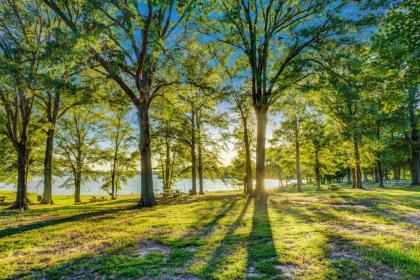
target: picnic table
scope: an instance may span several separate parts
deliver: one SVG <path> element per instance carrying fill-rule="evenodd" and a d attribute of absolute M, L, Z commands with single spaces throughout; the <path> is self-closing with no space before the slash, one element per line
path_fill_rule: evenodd
<path fill-rule="evenodd" d="M 341 185 L 335 184 L 331 184 L 329 188 L 330 190 L 335 191 L 339 190 L 340 186 Z"/>
<path fill-rule="evenodd" d="M 102 202 L 107 200 L 106 198 L 102 196 L 103 197 L 98 197 L 92 196 L 90 199 L 91 204 L 93 202 Z"/>
<path fill-rule="evenodd" d="M 395 180 L 388 180 L 387 182 L 391 184 L 393 185 L 391 186 L 405 186 L 409 184 L 403 180 L 393 179 Z"/>
<path fill-rule="evenodd" d="M 175 198 L 176 197 L 178 197 L 182 195 L 183 193 L 178 190 L 164 190 L 163 195 L 164 199 L 165 197 L 169 197 L 171 196 Z"/>

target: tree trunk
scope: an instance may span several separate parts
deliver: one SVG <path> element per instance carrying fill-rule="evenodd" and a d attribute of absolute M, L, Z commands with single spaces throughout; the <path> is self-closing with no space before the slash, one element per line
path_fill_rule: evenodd
<path fill-rule="evenodd" d="M 278 170 L 278 174 L 279 186 L 281 188 L 283 187 L 282 176 L 282 174 L 280 166 L 279 166 Z"/>
<path fill-rule="evenodd" d="M 26 140 L 22 140 L 17 146 L 17 151 L 18 157 L 17 162 L 18 170 L 17 187 L 16 200 L 11 209 L 18 209 L 27 210 L 29 209 L 28 205 L 27 194 L 27 167 L 28 169 L 27 160 L 27 147 Z"/>
<path fill-rule="evenodd" d="M 257 120 L 257 133 L 256 156 L 256 185 L 254 193 L 255 196 L 263 195 L 265 192 L 265 151 L 266 139 L 267 117 L 267 107 L 255 107 L 255 111 Z"/>
<path fill-rule="evenodd" d="M 81 179 L 82 175 L 80 171 L 76 171 L 75 175 L 74 173 L 75 181 L 75 194 L 74 198 L 75 200 L 75 204 L 80 203 L 81 201 Z"/>
<path fill-rule="evenodd" d="M 396 180 L 400 180 L 400 167 L 398 166 L 394 166 L 393 169 L 393 179 Z"/>
<path fill-rule="evenodd" d="M 417 97 L 418 92 L 416 88 L 409 90 L 409 102 L 408 106 L 411 131 L 410 140 L 410 144 L 411 156 L 409 164 L 410 164 L 411 185 L 415 186 L 416 185 L 420 185 L 420 148 L 418 126 L 418 121 L 416 113 L 418 109 L 418 95 Z"/>
<path fill-rule="evenodd" d="M 352 180 L 351 179 L 351 171 L 352 170 L 348 169 L 347 176 L 347 184 L 351 184 Z"/>
<path fill-rule="evenodd" d="M 382 164 L 380 158 L 377 162 L 377 174 L 379 185 L 379 187 L 384 187 L 383 177 Z"/>
<path fill-rule="evenodd" d="M 363 181 L 364 183 L 368 183 L 369 179 L 368 181 L 368 173 L 366 169 L 364 169 L 363 172 Z"/>
<path fill-rule="evenodd" d="M 165 154 L 166 152 L 164 175 L 164 188 L 168 190 L 171 188 L 171 151 L 169 141 L 169 137 L 168 133 L 166 133 L 165 138 Z"/>
<path fill-rule="evenodd" d="M 192 185 L 191 194 L 193 195 L 197 194 L 196 177 L 196 144 L 195 125 L 195 113 L 194 109 L 192 109 L 191 126 L 191 167 L 192 181 Z"/>
<path fill-rule="evenodd" d="M 198 168 L 199 186 L 199 193 L 200 195 L 204 195 L 204 191 L 203 172 L 202 151 L 202 149 L 201 128 L 199 115 L 198 113 L 196 114 L 197 118 L 197 123 L 196 121 L 197 129 L 197 133 L 198 137 L 197 141 L 198 147 Z"/>
<path fill-rule="evenodd" d="M 316 184 L 316 190 L 319 191 L 321 190 L 320 173 L 320 168 L 319 153 L 318 149 L 315 149 L 315 166 Z"/>
<path fill-rule="evenodd" d="M 360 160 L 359 147 L 356 139 L 354 139 L 354 148 L 356 167 L 355 165 L 356 171 L 356 187 L 354 188 L 361 189 L 362 187 L 362 175 L 361 171 Z"/>
<path fill-rule="evenodd" d="M 352 175 L 352 187 L 353 189 L 356 188 L 357 184 L 356 183 L 356 172 L 354 168 L 352 168 L 352 173 L 351 171 Z"/>
<path fill-rule="evenodd" d="M 53 204 L 52 195 L 52 171 L 54 142 L 54 138 L 55 130 L 53 129 L 49 129 L 47 133 L 46 148 L 45 152 L 44 165 L 44 188 L 43 195 L 41 203 L 44 204 Z"/>
<path fill-rule="evenodd" d="M 154 193 L 153 184 L 153 175 L 151 155 L 150 138 L 150 129 L 149 114 L 148 110 L 149 108 L 149 104 L 141 104 L 137 106 L 138 113 L 138 117 L 140 133 L 140 140 L 139 145 L 141 160 L 141 197 L 139 203 L 139 207 L 147 207 L 156 205 L 156 201 Z"/>
<path fill-rule="evenodd" d="M 296 188 L 297 192 L 302 192 L 302 181 L 301 177 L 300 160 L 300 148 L 299 137 L 298 133 L 296 133 L 295 138 L 295 145 L 296 163 L 296 179 L 297 177 Z"/>
<path fill-rule="evenodd" d="M 115 171 L 115 167 L 113 167 L 113 169 L 111 173 L 111 198 L 112 200 L 116 200 L 116 187 L 115 174 L 116 176 Z"/>
<path fill-rule="evenodd" d="M 248 191 L 246 191 L 248 195 L 252 196 L 253 192 L 252 170 L 251 153 L 250 148 L 250 144 L 247 124 L 247 120 L 246 118 L 242 118 L 243 124 L 244 140 L 243 138 L 245 149 L 245 166 L 246 170 L 245 183 L 247 190 Z"/>

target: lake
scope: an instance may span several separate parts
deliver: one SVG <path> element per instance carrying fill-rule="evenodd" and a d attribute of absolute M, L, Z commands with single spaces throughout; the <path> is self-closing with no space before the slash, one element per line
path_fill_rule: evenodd
<path fill-rule="evenodd" d="M 228 190 L 237 190 L 242 189 L 242 186 L 237 186 L 226 183 L 219 179 L 214 180 L 204 179 L 204 188 L 205 192 Z M 140 175 L 137 175 L 129 180 L 126 184 L 123 184 L 119 194 L 140 194 Z M 101 190 L 102 182 L 98 181 L 90 181 L 82 184 L 81 189 L 81 194 L 91 195 L 96 194 L 106 194 L 106 191 Z M 58 178 L 54 177 L 53 194 L 70 195 L 74 193 L 74 188 L 69 188 L 59 187 L 65 179 L 63 178 Z M 42 194 L 43 190 L 43 183 L 41 177 L 36 177 L 28 183 L 28 192 L 33 193 Z M 174 184 L 174 189 L 187 192 L 191 189 L 191 179 L 181 179 Z M 153 177 L 155 193 L 162 192 L 162 182 L 155 174 Z M 266 189 L 272 189 L 279 186 L 279 181 L 275 179 L 266 179 Z M 14 185 L 8 185 L 2 184 L 0 187 L 1 190 L 9 190 L 13 191 L 16 189 Z M 198 181 L 197 183 L 197 191 L 198 189 Z"/>

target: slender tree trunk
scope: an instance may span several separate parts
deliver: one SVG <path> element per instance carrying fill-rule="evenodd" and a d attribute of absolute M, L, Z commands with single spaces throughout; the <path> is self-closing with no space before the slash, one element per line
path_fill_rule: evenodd
<path fill-rule="evenodd" d="M 416 112 L 418 109 L 418 92 L 416 88 L 409 91 L 409 104 L 408 104 L 410 124 L 411 131 L 410 138 L 410 146 L 411 156 L 409 164 L 410 164 L 411 185 L 415 186 L 416 185 L 420 185 L 420 145 L 418 127 L 418 118 Z"/>
<path fill-rule="evenodd" d="M 352 168 L 352 173 L 351 171 L 352 175 L 352 187 L 353 189 L 357 187 L 356 180 L 356 173 L 355 168 Z"/>
<path fill-rule="evenodd" d="M 317 149 L 315 149 L 315 166 L 316 184 L 316 190 L 319 191 L 321 190 L 320 173 L 320 167 L 319 154 L 319 150 Z"/>
<path fill-rule="evenodd" d="M 27 210 L 29 209 L 28 205 L 27 192 L 27 168 L 28 170 L 27 162 L 28 164 L 27 157 L 28 153 L 27 152 L 27 147 L 26 140 L 22 140 L 17 146 L 17 153 L 18 157 L 17 162 L 18 170 L 17 187 L 16 200 L 11 209 L 18 209 Z"/>
<path fill-rule="evenodd" d="M 49 129 L 47 133 L 46 148 L 45 152 L 44 165 L 44 188 L 43 195 L 41 203 L 44 204 L 53 204 L 52 195 L 52 172 L 54 141 L 55 130 L 53 129 Z"/>
<path fill-rule="evenodd" d="M 296 133 L 295 138 L 295 147 L 296 163 L 295 161 L 296 167 L 296 175 L 297 181 L 296 188 L 297 192 L 302 192 L 302 184 L 300 160 L 300 148 L 299 137 L 298 133 Z"/>
<path fill-rule="evenodd" d="M 368 181 L 368 173 L 366 169 L 364 169 L 363 172 L 363 181 L 364 183 L 368 183 L 369 179 Z"/>
<path fill-rule="evenodd" d="M 74 175 L 75 179 L 75 194 L 74 198 L 75 200 L 75 204 L 77 204 L 81 202 L 81 183 L 82 173 L 80 171 L 76 171 Z"/>
<path fill-rule="evenodd" d="M 394 166 L 393 169 L 393 176 L 394 180 L 400 180 L 400 167 L 398 166 Z"/>
<path fill-rule="evenodd" d="M 351 169 L 348 169 L 347 172 L 347 184 L 351 184 L 352 180 L 351 182 Z"/>
<path fill-rule="evenodd" d="M 246 191 L 248 195 L 252 196 L 253 192 L 252 170 L 251 154 L 250 147 L 249 133 L 247 124 L 247 120 L 246 118 L 242 118 L 243 124 L 244 140 L 243 138 L 245 149 L 245 162 L 246 174 L 245 179 L 247 191 Z"/>
<path fill-rule="evenodd" d="M 196 151 L 196 147 L 195 118 L 195 112 L 193 108 L 191 112 L 192 113 L 191 120 L 191 167 L 192 181 L 192 185 L 191 194 L 193 195 L 197 194 L 196 177 Z"/>
<path fill-rule="evenodd" d="M 116 200 L 116 187 L 115 174 L 116 176 L 115 171 L 115 167 L 113 167 L 113 169 L 111 173 L 111 198 L 112 200 Z"/>
<path fill-rule="evenodd" d="M 267 117 L 267 107 L 256 107 L 255 110 L 257 121 L 257 133 L 256 156 L 256 185 L 254 195 L 258 196 L 265 193 L 265 151 L 266 139 Z"/>
<path fill-rule="evenodd" d="M 169 141 L 169 136 L 166 132 L 165 139 L 165 146 L 166 154 L 165 163 L 164 178 L 164 188 L 168 190 L 171 188 L 171 164 L 171 153 Z"/>
<path fill-rule="evenodd" d="M 357 189 L 361 189 L 362 187 L 362 177 L 360 161 L 359 147 L 356 139 L 354 139 L 354 149 L 356 165 L 356 187 Z"/>
<path fill-rule="evenodd" d="M 278 171 L 279 187 L 281 188 L 283 187 L 282 176 L 282 172 L 280 167 L 279 165 Z"/>
<path fill-rule="evenodd" d="M 140 132 L 140 140 L 139 145 L 141 160 L 141 197 L 139 203 L 139 207 L 147 207 L 156 205 L 156 201 L 154 193 L 153 184 L 153 175 L 151 155 L 150 136 L 150 129 L 149 114 L 148 110 L 149 108 L 149 104 L 141 104 L 137 106 L 138 113 L 138 117 Z"/>
<path fill-rule="evenodd" d="M 379 158 L 377 162 L 377 173 L 379 185 L 379 187 L 384 187 L 383 177 L 382 164 L 380 158 Z"/>
<path fill-rule="evenodd" d="M 197 133 L 198 137 L 197 139 L 198 157 L 198 167 L 199 187 L 199 193 L 200 195 L 204 195 L 204 190 L 203 173 L 203 169 L 202 152 L 202 148 L 201 129 L 201 121 L 199 115 L 199 113 L 197 113 L 196 116 Z"/>

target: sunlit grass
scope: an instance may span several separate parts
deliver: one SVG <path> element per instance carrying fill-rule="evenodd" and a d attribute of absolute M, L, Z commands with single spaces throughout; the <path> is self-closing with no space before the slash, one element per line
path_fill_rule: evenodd
<path fill-rule="evenodd" d="M 156 208 L 136 209 L 137 196 L 121 196 L 119 200 L 96 203 L 87 203 L 74 206 L 71 196 L 56 196 L 54 206 L 31 205 L 31 210 L 26 212 L 4 210 L 0 212 L 0 278 L 53 279 L 93 279 L 98 276 L 104 278 L 137 278 L 142 277 L 160 279 L 176 275 L 182 279 L 264 279 L 292 277 L 296 279 L 356 279 L 360 278 L 387 279 L 412 279 L 420 276 L 420 231 L 419 227 L 420 211 L 420 189 L 372 189 L 361 191 L 344 189 L 337 192 L 325 191 L 318 193 L 305 186 L 305 193 L 286 191 L 270 193 L 267 199 L 253 200 L 234 192 L 222 192 L 161 202 Z M 0 192 L 0 196 L 6 195 L 6 201 L 12 201 L 14 196 L 11 192 Z M 37 198 L 31 194 L 30 199 L 35 202 Z M 85 202 L 90 197 L 82 197 Z"/>

